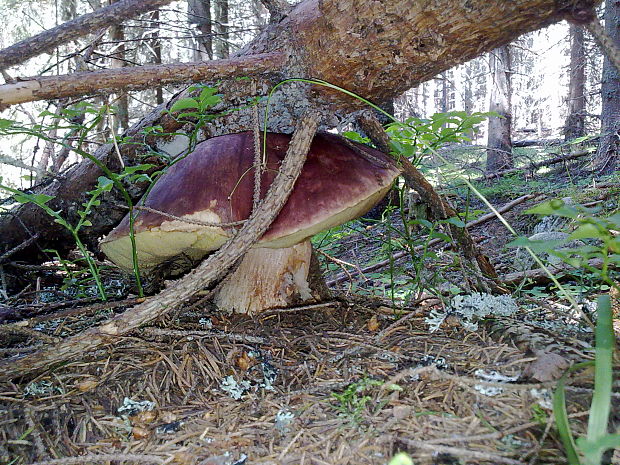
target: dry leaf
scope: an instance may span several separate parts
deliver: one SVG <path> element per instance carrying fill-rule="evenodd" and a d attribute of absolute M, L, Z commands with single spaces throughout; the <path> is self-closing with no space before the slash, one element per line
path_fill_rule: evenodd
<path fill-rule="evenodd" d="M 237 358 L 237 364 L 240 369 L 244 371 L 247 371 L 251 365 L 252 364 L 252 360 L 247 353 L 247 352 L 244 351 L 241 356 Z"/>
<path fill-rule="evenodd" d="M 527 378 L 541 382 L 551 381 L 559 379 L 570 364 L 564 357 L 558 354 L 544 351 L 545 350 L 539 350 L 535 352 L 536 360 L 530 363 L 524 371 L 523 376 Z"/>
<path fill-rule="evenodd" d="M 138 426 L 134 426 L 132 429 L 132 435 L 134 439 L 139 440 L 146 439 L 150 437 L 151 433 L 148 429 Z"/>
<path fill-rule="evenodd" d="M 158 417 L 157 411 L 153 410 L 148 410 L 146 411 L 142 411 L 131 417 L 132 422 L 135 424 L 142 424 L 142 425 L 151 423 L 155 421 Z"/>
<path fill-rule="evenodd" d="M 76 388 L 81 392 L 86 392 L 91 390 L 97 387 L 99 383 L 93 378 L 87 378 L 76 384 Z"/>
<path fill-rule="evenodd" d="M 367 327 L 369 331 L 374 332 L 378 330 L 380 326 L 376 315 L 373 315 L 367 322 Z"/>

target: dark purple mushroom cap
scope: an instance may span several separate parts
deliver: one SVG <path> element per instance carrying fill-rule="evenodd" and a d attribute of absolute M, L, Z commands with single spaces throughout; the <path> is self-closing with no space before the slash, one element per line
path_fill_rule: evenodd
<path fill-rule="evenodd" d="M 321 231 L 361 216 L 383 197 L 400 171 L 392 160 L 383 153 L 333 134 L 323 133 L 315 136 L 303 169 L 285 206 L 256 246 L 274 248 L 290 247 Z M 214 223 L 228 223 L 247 219 L 251 213 L 254 188 L 254 143 L 251 131 L 215 137 L 199 144 L 192 153 L 168 169 L 142 201 L 142 205 L 191 221 Z M 232 227 L 207 226 L 170 218 L 157 213 L 140 210 L 135 218 L 135 233 L 139 267 L 146 270 L 182 253 L 196 259 L 220 247 L 233 233 Z M 127 216 L 101 243 L 102 250 L 113 262 L 125 269 L 132 269 L 132 258 L 129 234 L 129 217 Z M 265 195 L 286 153 L 290 139 L 290 135 L 269 133 L 267 137 L 267 162 L 261 183 L 261 196 Z"/>

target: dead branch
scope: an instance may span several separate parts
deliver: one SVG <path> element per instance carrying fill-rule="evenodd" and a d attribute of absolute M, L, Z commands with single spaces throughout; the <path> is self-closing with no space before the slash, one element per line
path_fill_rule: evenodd
<path fill-rule="evenodd" d="M 0 379 L 13 378 L 48 368 L 59 362 L 76 358 L 101 345 L 112 343 L 119 337 L 165 314 L 196 293 L 223 276 L 262 235 L 266 231 L 285 203 L 300 172 L 318 125 L 318 117 L 311 112 L 303 117 L 294 133 L 279 172 L 258 209 L 253 212 L 248 220 L 235 236 L 194 270 L 180 280 L 173 282 L 154 298 L 150 299 L 103 324 L 66 339 L 60 343 L 38 352 L 19 358 L 0 361 Z"/>
<path fill-rule="evenodd" d="M 532 280 L 535 282 L 547 282 L 551 281 L 546 271 L 541 268 L 528 270 L 525 271 L 509 273 L 500 277 L 501 282 L 508 285 L 516 284 L 526 279 Z M 559 273 L 569 273 L 576 269 L 567 264 L 562 263 L 557 265 L 547 266 L 550 272 L 555 275 Z M 590 259 L 588 262 L 588 266 L 594 268 L 601 268 L 602 264 L 602 259 Z"/>
<path fill-rule="evenodd" d="M 97 93 L 110 93 L 116 90 L 136 90 L 157 86 L 224 79 L 240 76 L 252 76 L 280 70 L 284 62 L 284 53 L 272 52 L 222 60 L 176 64 L 151 65 L 103 70 L 91 72 L 74 73 L 69 75 L 34 77 L 0 86 L 0 111 L 10 105 L 37 100 L 55 99 Z"/>
<path fill-rule="evenodd" d="M 469 269 L 474 275 L 480 289 L 488 291 L 492 288 L 499 290 L 497 285 L 490 282 L 498 277 L 497 273 L 487 257 L 480 253 L 466 228 L 460 228 L 448 223 L 451 235 L 458 244 L 464 256 L 469 261 Z M 406 157 L 399 157 L 398 161 L 403 169 L 403 176 L 407 184 L 420 195 L 424 202 L 429 206 L 434 217 L 439 220 L 458 217 L 457 212 L 437 193 L 433 187 Z M 389 137 L 378 120 L 372 114 L 366 113 L 357 119 L 362 128 L 379 148 L 389 154 Z"/>
<path fill-rule="evenodd" d="M 412 252 L 406 250 L 395 253 L 390 258 L 366 267 L 359 269 L 358 267 L 353 273 L 362 275 L 365 273 L 371 272 L 389 265 L 392 261 L 403 257 L 412 253 L 421 252 L 425 248 L 433 246 L 443 242 L 440 238 L 430 240 L 426 245 L 416 246 Z M 500 214 L 507 212 L 516 206 L 537 196 L 529 194 L 520 197 L 508 203 L 497 209 Z M 495 213 L 491 212 L 486 214 L 475 220 L 468 222 L 465 227 L 471 228 L 497 217 Z M 344 281 L 352 279 L 351 273 L 341 274 L 326 283 L 329 287 Z"/>
<path fill-rule="evenodd" d="M 620 50 L 598 19 L 596 15 L 593 15 L 591 21 L 585 25 L 586 29 L 593 35 L 597 43 L 602 50 L 604 54 L 614 66 L 619 73 L 620 71 Z"/>
<path fill-rule="evenodd" d="M 576 159 L 584 156 L 590 154 L 590 152 L 586 150 L 571 154 L 559 156 L 538 162 L 532 163 L 529 166 L 520 168 L 512 168 L 485 175 L 474 180 L 476 181 L 480 181 L 499 177 L 500 176 L 525 170 L 535 171 L 539 168 Z"/>
<path fill-rule="evenodd" d="M 171 2 L 173 0 L 121 0 L 113 4 L 77 18 L 17 43 L 0 51 L 0 69 L 4 69 L 24 62 L 28 59 L 51 50 L 57 46 L 94 32 L 101 28 L 120 23 L 125 20 L 156 9 Z"/>

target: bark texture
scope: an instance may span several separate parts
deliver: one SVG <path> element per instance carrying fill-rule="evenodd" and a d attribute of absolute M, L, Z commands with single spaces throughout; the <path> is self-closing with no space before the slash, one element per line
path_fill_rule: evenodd
<path fill-rule="evenodd" d="M 172 2 L 172 0 L 121 0 L 111 5 L 82 16 L 29 38 L 0 51 L 0 70 L 22 63 L 28 59 L 51 50 L 55 47 L 75 39 L 95 32 L 99 29 L 116 24 L 125 20 L 158 8 Z"/>
<path fill-rule="evenodd" d="M 404 91 L 459 63 L 510 42 L 521 34 L 561 20 L 575 9 L 575 0 L 454 1 L 450 0 L 397 0 L 386 2 L 371 0 L 305 0 L 292 9 L 282 21 L 270 25 L 251 43 L 236 55 L 244 62 L 261 61 L 254 53 L 282 53 L 288 61 L 272 65 L 279 72 L 259 80 L 254 87 L 245 81 L 232 80 L 224 82 L 219 89 L 226 99 L 216 111 L 245 106 L 249 97 L 265 93 L 283 77 L 314 77 L 339 85 L 381 104 L 393 99 Z M 326 125 L 335 125 L 360 105 L 346 95 L 315 86 L 290 84 L 282 86 L 272 99 L 273 111 L 269 113 L 268 128 L 275 132 L 291 132 L 295 121 L 311 107 L 322 112 Z M 59 248 L 70 243 L 68 235 L 35 206 L 24 204 L 0 219 L 0 233 L 4 241 L 4 251 L 21 244 L 28 231 L 41 233 L 41 247 Z M 49 205 L 65 212 L 71 222 L 76 216 L 75 205 L 81 193 L 91 187 L 101 173 L 91 162 L 85 161 L 60 180 L 38 191 L 56 197 Z M 177 131 L 183 126 L 165 113 L 167 103 L 147 115 L 126 133 L 131 143 L 120 148 L 126 165 L 136 164 L 141 151 L 157 146 L 157 142 L 141 133 L 141 128 L 161 124 L 166 131 Z M 253 124 L 252 111 L 248 109 L 232 112 L 211 122 L 204 133 L 205 137 L 251 129 Z M 85 241 L 105 235 L 126 212 L 116 207 L 117 198 L 103 199 L 101 210 L 106 214 L 93 220 L 95 226 L 86 233 Z M 259 66 L 230 69 L 231 63 L 240 63 L 234 59 L 226 64 L 218 62 L 209 64 L 212 78 L 246 76 Z M 112 169 L 118 169 L 118 161 L 110 146 L 104 146 L 94 154 Z M 134 197 L 139 198 L 147 186 L 132 186 Z M 579 4 L 585 8 L 598 4 L 600 0 L 585 0 Z M 81 75 L 75 85 L 84 85 L 93 75 Z M 152 85 L 163 83 L 161 75 L 155 73 L 150 80 Z M 197 66 L 179 65 L 188 67 L 188 81 Z M 37 249 L 25 248 L 22 252 L 34 256 Z M 84 91 L 99 87 L 106 89 L 106 80 Z M 26 93 L 37 92 L 40 84 L 36 83 Z M 50 91 L 44 98 L 58 97 Z M 141 71 L 124 69 L 129 74 Z M 208 79 L 195 74 L 194 79 Z"/>
<path fill-rule="evenodd" d="M 489 118 L 488 127 L 488 144 L 486 170 L 487 174 L 496 173 L 513 167 L 512 144 L 511 136 L 512 122 L 511 93 L 511 54 L 508 46 L 503 46 L 493 51 L 489 56 L 491 87 L 489 111 L 496 113 L 500 116 Z"/>
<path fill-rule="evenodd" d="M 128 67 L 90 72 L 75 73 L 70 75 L 37 77 L 0 86 L 0 111 L 4 106 L 36 100 L 55 99 L 94 93 L 107 94 L 113 91 L 125 89 L 133 90 L 157 87 L 163 85 L 231 78 L 238 76 L 252 76 L 278 70 L 284 63 L 284 56 L 277 52 L 273 52 L 210 62 L 205 62 L 159 65 L 149 65 L 138 67 Z"/>
<path fill-rule="evenodd" d="M 585 68 L 584 29 L 576 24 L 570 24 L 570 38 L 571 42 L 570 51 L 570 66 L 569 70 L 570 74 L 568 100 L 568 115 L 565 123 L 564 134 L 566 141 L 585 135 L 585 116 L 586 110 L 585 87 Z"/>
<path fill-rule="evenodd" d="M 601 90 L 602 98 L 602 108 L 601 117 L 602 121 L 600 145 L 594 160 L 595 170 L 600 174 L 610 174 L 617 168 L 620 155 L 620 70 L 616 69 L 610 57 L 606 56 L 604 61 Z M 620 0 L 607 0 L 605 10 L 605 31 L 617 49 L 620 49 Z"/>
<path fill-rule="evenodd" d="M 200 34 L 196 39 L 197 47 L 194 51 L 194 60 L 197 61 L 213 60 L 212 26 L 211 11 L 211 0 L 188 0 L 188 18 L 190 23 L 195 25 Z"/>

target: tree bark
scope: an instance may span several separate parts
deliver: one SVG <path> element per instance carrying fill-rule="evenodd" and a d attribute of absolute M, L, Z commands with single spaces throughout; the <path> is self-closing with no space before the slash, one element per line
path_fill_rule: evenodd
<path fill-rule="evenodd" d="M 58 76 L 47 76 L 34 78 L 0 86 L 0 110 L 9 105 L 37 100 L 62 98 L 95 93 L 107 93 L 124 89 L 136 90 L 163 85 L 231 78 L 237 76 L 251 76 L 275 71 L 283 65 L 284 57 L 276 52 L 208 62 L 156 65 L 115 69 Z"/>
<path fill-rule="evenodd" d="M 257 81 L 256 89 L 263 94 L 283 77 L 312 77 L 322 79 L 371 99 L 380 104 L 391 100 L 406 90 L 461 62 L 510 42 L 519 35 L 560 20 L 575 9 L 574 0 L 479 0 L 464 2 L 429 0 L 423 4 L 415 0 L 396 0 L 384 3 L 368 0 L 357 0 L 353 15 L 352 0 L 303 0 L 282 21 L 272 24 L 230 61 L 188 65 L 171 65 L 163 75 L 152 70 L 151 84 L 178 81 L 179 68 L 185 70 L 187 80 L 201 80 L 248 76 L 251 70 L 270 68 L 280 72 Z M 277 118 L 268 118 L 268 129 L 277 132 L 291 132 L 294 122 L 310 107 L 320 109 L 328 126 L 335 126 L 339 119 L 362 105 L 345 95 L 322 87 L 303 85 L 284 85 L 272 97 L 272 108 L 277 108 Z M 27 230 L 41 233 L 40 246 L 60 249 L 71 243 L 71 237 L 35 206 L 22 205 L 0 219 L 0 233 L 5 251 L 23 243 Z M 253 123 L 252 109 L 246 108 L 247 98 L 256 95 L 247 81 L 231 79 L 219 85 L 224 101 L 215 111 L 236 110 L 212 121 L 205 129 L 204 137 L 250 129 Z M 48 205 L 63 212 L 72 223 L 76 217 L 81 192 L 90 189 L 102 172 L 91 162 L 86 160 L 59 180 L 37 191 L 55 197 Z M 147 126 L 162 125 L 166 131 L 177 132 L 183 125 L 166 114 L 166 104 L 147 115 L 125 134 L 129 141 L 120 150 L 126 166 L 137 164 L 141 154 L 160 144 L 140 131 Z M 120 202 L 117 196 L 103 198 L 100 209 L 103 213 L 95 218 L 84 239 L 92 243 L 108 232 L 127 212 L 114 205 Z M 112 153 L 112 147 L 106 144 L 94 154 L 112 169 L 118 169 L 118 157 Z M 36 257 L 36 248 L 23 248 L 21 258 Z M 110 82 L 103 79 L 99 86 L 82 86 L 83 92 L 92 92 L 95 87 L 105 88 Z M 132 186 L 132 196 L 139 198 L 147 186 Z M 57 98 L 52 84 L 42 98 Z M 268 64 L 266 59 L 251 55 L 268 52 L 274 63 Z M 93 74 L 80 76 L 76 86 L 85 84 Z M 583 7 L 595 6 L 600 0 L 584 0 Z M 210 71 L 211 75 L 193 73 L 202 66 Z M 37 91 L 40 84 L 35 80 L 34 86 Z M 278 61 L 284 56 L 288 57 L 286 62 Z M 133 70 L 137 74 L 147 67 Z M 238 69 L 227 69 L 237 63 Z"/>
<path fill-rule="evenodd" d="M 122 24 L 116 24 L 111 27 L 110 33 L 110 37 L 112 41 L 116 42 L 115 46 L 116 50 L 112 55 L 110 69 L 121 69 L 126 67 L 127 63 L 125 57 L 125 45 L 124 41 L 125 37 L 124 28 Z M 124 130 L 128 129 L 129 125 L 129 102 L 127 92 L 122 92 L 117 95 L 116 100 L 117 114 L 114 120 L 114 133 L 116 134 L 118 129 L 121 128 Z M 118 0 L 110 0 L 110 6 L 118 2 Z"/>
<path fill-rule="evenodd" d="M 585 135 L 585 115 L 586 111 L 585 88 L 585 68 L 584 31 L 582 27 L 575 24 L 570 24 L 570 60 L 569 71 L 570 77 L 569 81 L 568 102 L 568 115 L 565 123 L 564 132 L 565 140 L 568 141 Z"/>
<path fill-rule="evenodd" d="M 228 58 L 230 54 L 229 33 L 228 35 L 229 25 L 229 9 L 228 0 L 215 0 L 215 31 L 217 35 L 215 45 L 215 49 L 217 58 L 220 59 Z"/>
<path fill-rule="evenodd" d="M 28 59 L 49 51 L 55 47 L 91 33 L 105 27 L 116 24 L 125 20 L 158 8 L 171 2 L 173 0 L 122 0 L 114 4 L 82 16 L 13 45 L 0 51 L 0 69 L 4 69 L 24 62 Z"/>
<path fill-rule="evenodd" d="M 514 167 L 511 138 L 512 120 L 511 95 L 511 55 L 509 46 L 505 45 L 491 52 L 489 56 L 490 76 L 492 80 L 491 87 L 489 111 L 497 113 L 497 117 L 493 116 L 489 118 L 488 127 L 488 144 L 486 170 L 489 175 Z"/>
<path fill-rule="evenodd" d="M 188 0 L 188 17 L 190 24 L 195 24 L 200 34 L 196 39 L 197 47 L 194 56 L 194 61 L 204 61 L 213 59 L 213 51 L 211 7 L 211 0 Z"/>
<path fill-rule="evenodd" d="M 593 162 L 594 168 L 598 174 L 609 174 L 614 172 L 618 165 L 618 158 L 620 154 L 620 71 L 616 68 L 607 55 L 604 60 L 601 90 L 602 99 L 601 126 L 601 138 L 599 147 Z M 620 49 L 620 0 L 606 0 L 604 19 L 605 23 L 605 31 L 616 47 Z"/>

